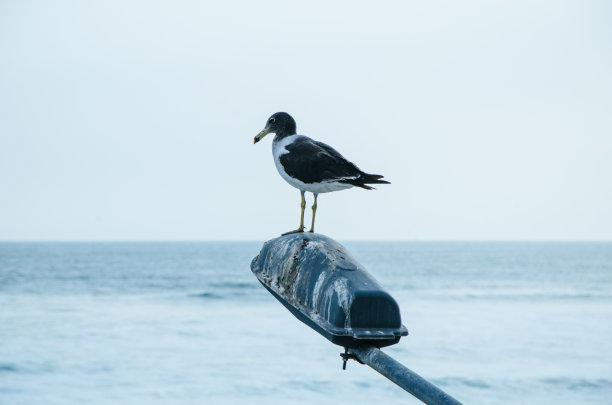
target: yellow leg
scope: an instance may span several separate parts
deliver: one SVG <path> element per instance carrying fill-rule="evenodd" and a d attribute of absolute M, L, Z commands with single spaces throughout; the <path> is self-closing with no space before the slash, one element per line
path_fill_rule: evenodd
<path fill-rule="evenodd" d="M 314 233 L 314 228 L 315 218 L 317 206 L 317 200 L 318 194 L 314 194 L 313 192 L 314 198 L 314 202 L 312 208 L 312 221 L 311 228 L 309 232 Z"/>
<path fill-rule="evenodd" d="M 303 192 L 301 192 L 301 207 L 300 224 L 298 228 L 299 232 L 303 231 L 304 227 L 304 213 L 306 204 L 305 197 L 305 193 Z"/>
<path fill-rule="evenodd" d="M 284 233 L 281 235 L 286 235 L 294 233 L 299 233 L 304 231 L 304 213 L 306 204 L 305 197 L 305 192 L 301 190 L 301 207 L 300 224 L 298 228 L 298 229 Z"/>

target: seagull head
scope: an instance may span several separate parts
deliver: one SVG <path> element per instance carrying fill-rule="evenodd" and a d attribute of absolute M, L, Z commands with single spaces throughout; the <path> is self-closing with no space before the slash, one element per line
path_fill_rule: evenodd
<path fill-rule="evenodd" d="M 295 134 L 296 132 L 296 122 L 288 113 L 284 112 L 277 112 L 268 118 L 265 128 L 255 136 L 254 143 L 258 142 L 265 136 L 270 133 L 275 133 L 277 137 L 282 137 Z"/>

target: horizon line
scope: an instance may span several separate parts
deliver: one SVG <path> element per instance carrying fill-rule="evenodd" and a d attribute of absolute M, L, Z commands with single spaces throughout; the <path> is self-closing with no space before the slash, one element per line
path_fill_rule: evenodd
<path fill-rule="evenodd" d="M 277 236 L 265 239 L 0 239 L 0 243 L 207 243 L 229 243 L 233 242 L 240 243 L 260 243 L 278 237 Z M 449 239 L 442 238 L 438 239 L 364 239 L 362 238 L 350 239 L 338 238 L 350 242 L 391 243 L 399 242 L 402 243 L 612 243 L 612 239 Z"/>

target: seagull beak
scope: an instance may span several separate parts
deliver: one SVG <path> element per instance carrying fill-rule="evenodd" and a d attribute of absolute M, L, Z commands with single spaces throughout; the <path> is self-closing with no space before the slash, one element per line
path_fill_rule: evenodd
<path fill-rule="evenodd" d="M 270 133 L 269 129 L 265 128 L 261 131 L 261 132 L 256 135 L 254 139 L 254 143 L 256 143 L 258 142 L 265 136 L 269 133 Z"/>

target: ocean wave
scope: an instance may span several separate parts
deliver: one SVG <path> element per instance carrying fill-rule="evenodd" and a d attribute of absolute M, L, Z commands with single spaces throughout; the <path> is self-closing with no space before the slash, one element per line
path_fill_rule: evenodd
<path fill-rule="evenodd" d="M 193 298 L 213 299 L 221 299 L 226 298 L 222 295 L 209 292 L 201 292 L 203 293 L 198 293 L 188 294 L 188 297 Z"/>
<path fill-rule="evenodd" d="M 251 290 L 257 288 L 259 288 L 259 284 L 255 281 L 251 282 L 231 281 L 223 281 L 219 282 L 212 282 L 208 284 L 214 288 L 224 289 L 245 290 Z"/>
<path fill-rule="evenodd" d="M 608 389 L 612 388 L 612 380 L 603 378 L 594 379 L 578 378 L 564 377 L 559 378 L 550 378 L 540 379 L 539 381 L 544 384 L 564 389 L 572 390 L 591 389 Z"/>
<path fill-rule="evenodd" d="M 18 372 L 18 368 L 15 364 L 11 363 L 0 363 L 0 373 Z"/>
<path fill-rule="evenodd" d="M 52 364 L 47 362 L 28 362 L 22 363 L 18 365 L 14 363 L 7 362 L 5 363 L 0 363 L 0 374 L 6 373 L 7 374 L 11 373 L 28 374 L 45 374 L 52 373 L 56 371 L 56 367 Z"/>
<path fill-rule="evenodd" d="M 188 294 L 188 296 L 193 298 L 214 299 L 221 299 L 241 297 L 249 296 L 253 294 L 254 290 L 258 289 L 259 285 L 255 282 L 237 281 L 216 281 L 207 283 L 209 288 L 201 292 Z"/>
<path fill-rule="evenodd" d="M 474 379 L 452 376 L 454 377 L 433 378 L 432 382 L 443 387 L 456 386 L 462 386 L 480 389 L 491 389 L 498 390 L 502 387 L 517 389 L 525 389 L 534 388 L 542 385 L 544 389 L 561 391 L 566 390 L 572 391 L 585 390 L 598 390 L 602 389 L 607 390 L 612 389 L 612 380 L 604 378 L 591 378 L 561 377 L 529 379 L 515 379 L 486 381 L 481 379 Z"/>
<path fill-rule="evenodd" d="M 485 389 L 489 389 L 493 387 L 486 382 L 480 379 L 471 379 L 463 377 L 448 377 L 444 378 L 432 379 L 435 385 L 446 386 L 461 385 L 466 386 L 472 388 Z"/>
<path fill-rule="evenodd" d="M 456 291 L 420 290 L 418 291 L 409 293 L 423 299 L 448 300 L 452 301 L 459 300 L 475 300 L 473 301 L 484 300 L 515 301 L 543 301 L 552 300 L 575 301 L 607 301 L 612 300 L 612 292 L 573 292 L 551 291 L 532 291 L 510 290 L 493 291 L 455 290 Z"/>

